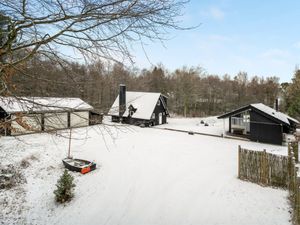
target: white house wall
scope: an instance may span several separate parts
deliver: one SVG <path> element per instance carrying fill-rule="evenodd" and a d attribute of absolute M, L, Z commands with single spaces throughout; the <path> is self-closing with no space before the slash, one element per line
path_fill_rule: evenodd
<path fill-rule="evenodd" d="M 74 112 L 70 114 L 70 126 L 73 127 L 79 127 L 88 126 L 89 124 L 89 112 L 87 111 L 83 111 L 85 112 Z"/>
<path fill-rule="evenodd" d="M 45 113 L 44 122 L 45 131 L 60 129 L 63 129 L 68 128 L 68 113 L 66 112 L 62 113 Z"/>
<path fill-rule="evenodd" d="M 12 125 L 11 134 L 12 135 L 24 134 L 29 133 L 40 132 L 41 130 L 41 114 L 31 114 L 33 115 L 20 116 L 12 115 L 11 120 L 12 118 L 11 127 Z"/>
<path fill-rule="evenodd" d="M 30 114 L 22 117 L 14 115 L 10 116 L 12 121 L 11 124 L 12 129 L 11 130 L 11 135 L 27 134 L 29 133 L 40 132 L 42 131 L 42 127 L 41 123 L 42 119 L 42 114 Z M 62 112 L 58 113 L 44 113 L 44 130 L 49 131 L 59 129 L 64 129 L 68 128 L 68 112 Z M 70 127 L 78 127 L 89 126 L 89 111 L 83 111 L 79 112 L 74 112 L 70 113 Z"/>

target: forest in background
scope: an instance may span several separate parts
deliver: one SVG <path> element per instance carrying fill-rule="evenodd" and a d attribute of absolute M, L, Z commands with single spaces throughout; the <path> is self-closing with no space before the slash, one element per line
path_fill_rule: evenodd
<path fill-rule="evenodd" d="M 106 63 L 122 58 L 130 59 L 131 54 L 128 50 L 128 43 L 133 42 L 136 36 L 152 40 L 162 40 L 166 31 L 161 28 L 180 30 L 188 29 L 178 25 L 177 16 L 181 16 L 181 10 L 187 1 L 174 0 L 162 1 L 153 1 L 153 4 L 144 4 L 144 1 L 137 1 L 133 4 L 129 1 L 105 1 L 80 1 L 76 2 L 77 7 L 71 6 L 65 0 L 62 5 L 42 0 L 34 3 L 31 7 L 25 0 L 16 5 L 14 0 L 5 0 L 0 4 L 5 10 L 0 11 L 0 95 L 7 96 L 30 96 L 79 97 L 92 105 L 99 112 L 106 113 L 115 99 L 118 93 L 119 84 L 126 84 L 127 90 L 134 91 L 160 92 L 167 96 L 169 109 L 174 114 L 185 116 L 202 116 L 217 115 L 248 104 L 261 102 L 273 108 L 276 97 L 280 99 L 280 110 L 300 119 L 300 71 L 296 68 L 294 76 L 290 83 L 279 83 L 279 78 L 274 76 L 267 77 L 255 76 L 250 76 L 245 72 L 227 75 L 210 74 L 200 67 L 179 67 L 172 72 L 161 64 L 145 69 L 127 67 L 120 63 Z M 93 63 L 86 64 L 68 61 L 65 54 L 56 50 L 63 46 L 68 46 L 78 51 L 86 59 L 94 59 Z M 57 30 L 56 36 L 48 33 L 51 29 Z M 136 23 L 140 26 L 131 26 Z M 120 15 L 117 19 L 114 15 Z M 46 11 L 48 16 L 44 17 Z M 106 59 L 102 61 L 96 59 Z"/>
<path fill-rule="evenodd" d="M 183 26 L 181 18 L 184 14 L 184 10 L 189 1 L 183 0 L 146 1 L 142 0 L 131 1 L 107 0 L 52 1 L 46 0 L 32 1 L 0 0 L 0 96 L 58 96 L 79 97 L 89 102 L 99 111 L 106 112 L 116 95 L 119 82 L 128 85 L 129 90 L 133 87 L 140 90 L 146 89 L 142 86 L 143 80 L 139 78 L 138 73 L 129 70 L 118 64 L 114 65 L 100 62 L 87 65 L 66 62 L 66 58 L 73 60 L 75 56 L 68 56 L 68 50 L 73 50 L 82 59 L 88 61 L 99 59 L 112 62 L 121 60 L 125 62 L 132 62 L 132 46 L 138 44 L 144 44 L 149 41 L 156 42 L 162 42 L 168 39 L 168 35 L 173 31 L 186 31 L 197 28 L 199 24 Z"/>
<path fill-rule="evenodd" d="M 287 83 L 279 84 L 279 78 L 274 76 L 265 78 L 257 76 L 249 77 L 246 72 L 240 72 L 234 76 L 226 75 L 221 76 L 209 74 L 199 67 L 184 67 L 171 71 L 167 69 L 162 65 L 158 65 L 148 69 L 129 68 L 119 63 L 104 63 L 99 61 L 89 64 L 81 64 L 73 62 L 50 61 L 36 56 L 26 63 L 10 77 L 10 88 L 16 96 L 41 96 L 64 97 L 79 97 L 86 101 L 95 107 L 96 111 L 106 113 L 112 104 L 118 94 L 119 84 L 126 84 L 128 91 L 160 92 L 168 97 L 168 106 L 170 111 L 174 114 L 185 116 L 204 116 L 217 115 L 247 104 L 261 102 L 273 108 L 276 97 L 280 99 L 280 111 L 287 111 L 294 116 L 298 117 L 299 113 L 298 106 L 291 106 L 291 102 L 295 101 L 289 93 L 293 83 Z M 300 90 L 296 85 L 294 92 Z M 297 70 L 294 79 L 295 80 L 297 76 Z M 297 99 L 297 92 L 294 94 Z M 300 77 L 298 73 L 298 81 Z M 290 110 L 293 108 L 297 110 Z"/>

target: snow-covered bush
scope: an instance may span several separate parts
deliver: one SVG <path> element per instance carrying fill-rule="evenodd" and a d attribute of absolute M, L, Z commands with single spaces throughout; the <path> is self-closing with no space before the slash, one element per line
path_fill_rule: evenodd
<path fill-rule="evenodd" d="M 73 182 L 74 180 L 73 176 L 69 174 L 67 170 L 65 170 L 63 174 L 59 179 L 57 182 L 56 186 L 57 188 L 54 192 L 55 196 L 55 200 L 60 203 L 63 203 L 69 201 L 73 198 L 74 195 L 73 192 L 75 185 Z"/>

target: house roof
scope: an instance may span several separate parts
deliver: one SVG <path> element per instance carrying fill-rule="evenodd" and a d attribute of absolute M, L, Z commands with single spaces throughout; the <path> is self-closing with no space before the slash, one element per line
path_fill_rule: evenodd
<path fill-rule="evenodd" d="M 281 112 L 277 111 L 272 108 L 261 103 L 257 103 L 255 104 L 251 104 L 251 106 L 269 115 L 274 117 L 283 122 L 290 124 L 290 120 L 291 121 L 295 123 L 299 123 L 299 121 Z"/>
<path fill-rule="evenodd" d="M 159 99 L 161 95 L 161 93 L 148 92 L 136 92 L 126 91 L 126 112 L 122 115 L 126 117 L 129 115 L 129 111 L 128 107 L 131 105 L 138 110 L 130 117 L 134 118 L 139 119 L 144 119 L 148 120 L 151 119 L 152 114 Z M 118 95 L 108 113 L 108 115 L 117 116 L 119 116 L 119 97 Z M 166 107 L 164 102 L 162 100 L 164 107 Z"/>
<path fill-rule="evenodd" d="M 0 97 L 0 106 L 4 111 L 8 113 L 27 112 L 37 112 L 62 111 L 85 110 L 92 110 L 93 107 L 79 98 L 73 98 L 41 97 Z"/>
<path fill-rule="evenodd" d="M 247 110 L 252 109 L 253 109 L 270 117 L 286 124 L 289 125 L 292 123 L 299 123 L 299 121 L 281 112 L 277 111 L 274 109 L 261 103 L 254 103 L 256 104 L 251 104 L 240 108 L 222 115 L 217 118 L 226 118 Z"/>

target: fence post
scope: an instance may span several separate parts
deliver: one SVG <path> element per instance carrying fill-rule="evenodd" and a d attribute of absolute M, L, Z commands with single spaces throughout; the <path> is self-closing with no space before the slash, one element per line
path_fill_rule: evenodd
<path fill-rule="evenodd" d="M 296 163 L 300 162 L 299 161 L 298 148 L 298 142 L 296 141 L 294 142 L 293 143 L 293 149 Z"/>
<path fill-rule="evenodd" d="M 295 182 L 294 184 L 295 178 L 294 179 L 295 169 L 295 163 L 294 154 L 291 150 L 290 159 L 290 191 L 293 197 L 294 193 L 294 188 Z"/>
<path fill-rule="evenodd" d="M 295 201 L 295 208 L 294 212 L 295 214 L 296 224 L 299 224 L 300 222 L 300 177 L 297 177 L 296 182 L 296 186 Z"/>
<path fill-rule="evenodd" d="M 293 202 L 294 206 L 293 204 L 294 210 L 296 206 L 296 192 L 297 182 L 296 184 L 297 178 L 296 180 L 297 176 L 297 169 L 295 161 L 294 152 L 292 152 L 292 177 L 293 175 L 292 180 L 292 194 Z"/>
<path fill-rule="evenodd" d="M 242 146 L 238 145 L 238 177 L 240 180 L 241 176 L 240 172 L 241 160 L 241 147 Z"/>
<path fill-rule="evenodd" d="M 268 182 L 268 178 L 267 173 L 268 173 L 267 162 L 267 152 L 265 148 L 262 152 L 257 152 L 261 157 L 261 163 L 260 165 L 261 169 L 260 176 L 261 174 L 260 182 L 262 185 L 267 186 Z"/>
<path fill-rule="evenodd" d="M 263 156 L 262 158 L 263 166 L 262 165 L 263 175 L 262 180 L 264 185 L 267 185 L 268 183 L 268 173 L 267 158 L 267 153 L 265 148 L 263 151 L 262 157 Z"/>
<path fill-rule="evenodd" d="M 259 174 L 258 172 L 258 183 L 262 185 L 264 184 L 264 158 L 263 160 L 264 156 L 264 153 L 262 152 L 258 152 L 260 151 L 256 152 L 256 156 L 257 155 L 259 160 L 258 163 L 259 161 L 258 167 L 259 165 L 260 170 L 258 170 Z"/>
<path fill-rule="evenodd" d="M 288 189 L 291 194 L 292 182 L 292 156 L 290 151 L 290 147 L 289 146 L 291 145 L 288 145 Z"/>

